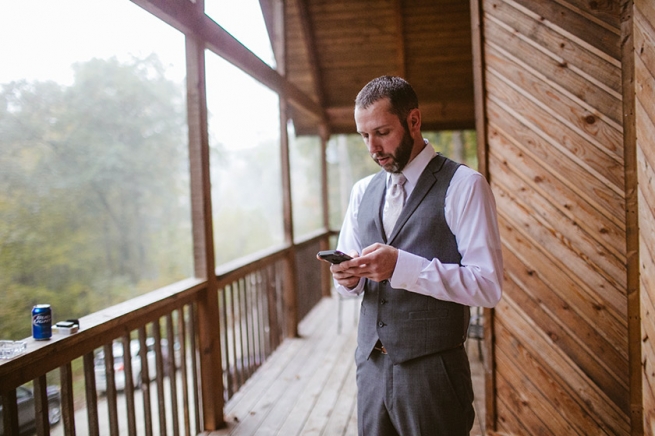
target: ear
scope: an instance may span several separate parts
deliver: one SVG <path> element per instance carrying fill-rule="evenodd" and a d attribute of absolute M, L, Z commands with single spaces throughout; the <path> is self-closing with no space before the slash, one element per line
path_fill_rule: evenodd
<path fill-rule="evenodd" d="M 419 109 L 415 108 L 410 111 L 407 117 L 407 124 L 411 132 L 420 131 L 421 127 L 421 113 Z"/>

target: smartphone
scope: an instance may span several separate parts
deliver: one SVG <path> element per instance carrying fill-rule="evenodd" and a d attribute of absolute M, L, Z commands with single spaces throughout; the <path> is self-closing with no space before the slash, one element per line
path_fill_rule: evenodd
<path fill-rule="evenodd" d="M 320 251 L 318 254 L 319 257 L 333 264 L 338 264 L 344 261 L 352 259 L 353 258 L 344 253 L 337 250 L 326 250 L 324 251 Z"/>

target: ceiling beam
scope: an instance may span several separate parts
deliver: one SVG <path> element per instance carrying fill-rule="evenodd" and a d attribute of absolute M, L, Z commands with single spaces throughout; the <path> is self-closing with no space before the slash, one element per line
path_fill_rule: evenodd
<path fill-rule="evenodd" d="M 151 0 L 130 0 L 134 3 L 171 25 L 185 34 L 191 35 L 205 42 L 207 48 L 216 54 L 222 57 L 263 84 L 279 94 L 281 98 L 288 100 L 292 105 L 301 107 L 321 120 L 327 119 L 322 107 L 276 71 L 264 62 L 213 20 L 205 14 L 196 10 L 196 6 L 189 1 Z"/>
<path fill-rule="evenodd" d="M 394 6 L 396 21 L 396 29 L 397 37 L 395 38 L 396 42 L 396 55 L 397 75 L 406 79 L 406 53 L 404 31 L 402 0 L 394 0 Z"/>
<path fill-rule="evenodd" d="M 457 100 L 443 101 L 421 103 L 419 107 L 422 114 L 422 130 L 426 131 L 467 129 L 471 129 L 475 127 L 474 107 L 470 101 Z M 332 133 L 356 133 L 356 128 L 353 114 L 354 106 L 329 107 L 327 110 L 330 125 L 332 128 Z"/>
<path fill-rule="evenodd" d="M 313 28 L 307 4 L 307 0 L 296 0 L 298 9 L 303 42 L 308 54 L 308 60 L 310 68 L 311 79 L 313 83 L 315 92 L 320 106 L 325 107 L 325 94 L 323 88 L 323 84 L 318 61 Z"/>
<path fill-rule="evenodd" d="M 273 53 L 277 63 L 279 63 L 278 56 L 279 56 L 276 47 L 276 42 L 275 42 L 278 38 L 277 32 L 278 30 L 278 24 L 276 24 L 277 19 L 276 6 L 278 5 L 273 5 L 273 0 L 259 0 L 260 7 L 265 24 L 268 35 L 271 42 Z"/>

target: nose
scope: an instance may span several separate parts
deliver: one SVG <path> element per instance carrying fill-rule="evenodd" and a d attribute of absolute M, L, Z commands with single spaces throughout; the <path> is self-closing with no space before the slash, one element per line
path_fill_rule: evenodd
<path fill-rule="evenodd" d="M 375 153 L 379 153 L 382 151 L 382 147 L 380 141 L 374 137 L 369 137 L 366 144 L 369 152 L 371 154 Z"/>

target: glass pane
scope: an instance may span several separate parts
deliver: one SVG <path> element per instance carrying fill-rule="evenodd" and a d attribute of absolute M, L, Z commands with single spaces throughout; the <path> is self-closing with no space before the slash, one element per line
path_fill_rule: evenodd
<path fill-rule="evenodd" d="M 221 58 L 208 51 L 206 55 L 206 68 L 212 191 L 216 264 L 220 265 L 245 255 L 281 244 L 283 240 L 283 224 L 280 155 L 279 100 L 276 94 Z"/>
<path fill-rule="evenodd" d="M 379 166 L 372 160 L 360 136 L 356 135 L 334 135 L 329 142 L 327 150 L 330 211 L 330 229 L 340 229 L 348 204 L 352 187 L 355 182 L 364 177 L 380 170 Z M 471 130 L 463 131 L 432 131 L 422 132 L 424 138 L 428 140 L 436 151 L 458 162 L 463 163 L 476 170 L 478 164 L 477 157 L 476 132 Z"/>
<path fill-rule="evenodd" d="M 211 0 L 205 2 L 205 13 L 262 60 L 274 69 L 275 67 L 275 61 L 259 0 Z"/>
<path fill-rule="evenodd" d="M 352 187 L 361 178 L 379 171 L 380 167 L 372 160 L 360 135 L 333 135 L 328 143 L 326 155 L 328 167 L 330 214 L 330 229 L 340 229 L 348 204 Z"/>
<path fill-rule="evenodd" d="M 0 105 L 0 287 L 2 294 L 0 337 L 17 339 L 30 335 L 29 311 L 35 303 L 50 303 L 55 321 L 76 318 L 193 275 L 184 78 L 184 36 L 129 1 L 30 0 L 0 3 Z"/>
<path fill-rule="evenodd" d="M 293 130 L 289 129 L 290 162 L 291 170 L 291 184 L 293 208 L 294 236 L 297 238 L 323 228 L 323 210 L 321 196 L 321 138 L 316 136 L 309 136 L 295 137 Z"/>
<path fill-rule="evenodd" d="M 476 170 L 478 166 L 477 155 L 477 147 L 476 132 L 473 130 L 465 130 L 463 131 L 433 131 L 423 132 L 423 136 L 430 141 L 436 151 L 441 153 L 449 158 L 466 165 Z"/>

